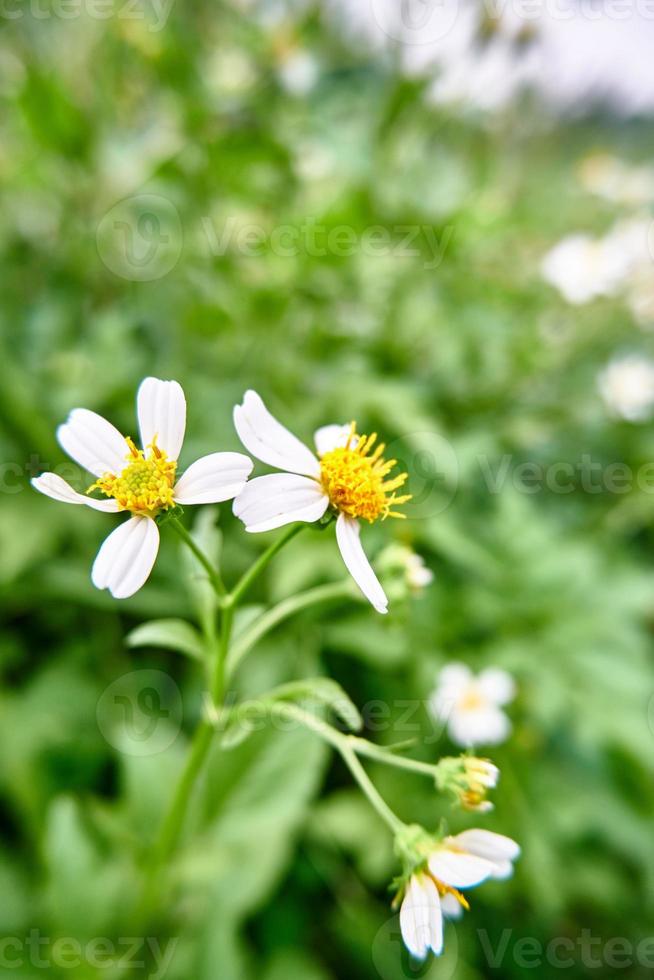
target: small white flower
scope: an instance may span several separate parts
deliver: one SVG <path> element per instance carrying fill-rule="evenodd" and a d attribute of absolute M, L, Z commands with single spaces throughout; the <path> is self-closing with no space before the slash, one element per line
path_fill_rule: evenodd
<path fill-rule="evenodd" d="M 630 258 L 618 239 L 610 235 L 596 240 L 587 234 L 573 234 L 560 241 L 544 258 L 541 264 L 541 271 L 544 279 L 556 288 L 572 304 L 583 304 L 601 296 L 613 296 L 620 288 L 629 270 Z"/>
<path fill-rule="evenodd" d="M 407 553 L 405 559 L 405 564 L 407 581 L 411 589 L 418 592 L 430 585 L 434 579 L 434 573 L 425 563 L 424 559 L 418 554 L 406 548 Z"/>
<path fill-rule="evenodd" d="M 585 158 L 580 164 L 579 175 L 581 183 L 588 191 L 614 203 L 631 206 L 647 205 L 654 200 L 654 170 L 646 165 L 633 166 L 620 159 L 605 153 L 595 153 Z"/>
<path fill-rule="evenodd" d="M 475 677 L 467 666 L 461 663 L 451 663 L 441 670 L 438 680 L 438 685 L 432 696 L 430 704 L 436 718 L 447 723 L 448 734 L 453 742 L 465 747 L 483 744 L 498 744 L 507 738 L 511 729 L 510 721 L 501 708 L 515 697 L 515 685 L 511 676 L 503 670 L 492 668 L 483 671 Z"/>
<path fill-rule="evenodd" d="M 471 829 L 455 836 L 447 837 L 428 854 L 426 870 L 412 874 L 406 886 L 400 910 L 400 927 L 403 940 L 410 953 L 423 961 L 430 950 L 439 956 L 443 949 L 443 917 L 457 919 L 469 905 L 459 890 L 474 887 L 489 879 L 505 879 L 513 873 L 513 862 L 520 854 L 520 847 L 510 838 L 480 829 Z"/>
<path fill-rule="evenodd" d="M 610 413 L 632 422 L 646 421 L 651 415 L 654 405 L 654 362 L 638 355 L 628 355 L 613 360 L 598 377 L 598 384 L 601 395 Z"/>
<path fill-rule="evenodd" d="M 246 485 L 234 501 L 233 512 L 244 522 L 247 532 L 264 532 L 296 521 L 311 522 L 319 521 L 330 506 L 337 515 L 336 538 L 345 565 L 364 595 L 378 612 L 386 614 L 388 600 L 360 544 L 360 519 L 371 521 L 389 516 L 404 517 L 392 509 L 410 499 L 410 495 L 395 494 L 408 478 L 406 474 L 386 478 L 396 462 L 382 459 L 383 443 L 373 448 L 377 434 L 369 436 L 357 435 L 354 425 L 327 424 L 314 433 L 317 456 L 272 416 L 256 392 L 246 391 L 242 404 L 234 408 L 234 423 L 240 439 L 249 452 L 263 462 L 285 472 L 255 478 Z"/>
<path fill-rule="evenodd" d="M 319 76 L 319 64 L 315 58 L 309 51 L 297 50 L 292 50 L 282 61 L 278 69 L 281 82 L 286 90 L 293 95 L 301 96 L 307 94 L 315 85 Z"/>
<path fill-rule="evenodd" d="M 176 480 L 177 461 L 182 447 L 186 422 L 186 404 L 183 391 L 179 383 L 150 377 L 143 380 L 138 390 L 137 411 L 142 450 L 100 415 L 86 409 L 75 408 L 57 431 L 58 442 L 73 460 L 97 478 L 89 490 L 100 490 L 109 499 L 98 499 L 77 492 L 57 474 L 48 472 L 30 481 L 37 490 L 53 499 L 110 513 L 129 511 L 132 516 L 109 535 L 100 548 L 92 569 L 92 582 L 99 589 L 107 588 L 115 598 L 127 598 L 140 589 L 151 572 L 159 548 L 159 530 L 154 519 L 159 513 L 179 504 L 210 504 L 232 499 L 244 486 L 254 464 L 246 455 L 232 452 L 220 452 L 201 457 Z"/>

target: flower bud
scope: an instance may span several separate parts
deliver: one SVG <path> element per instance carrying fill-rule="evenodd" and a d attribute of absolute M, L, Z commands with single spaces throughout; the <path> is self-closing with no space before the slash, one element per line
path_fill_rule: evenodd
<path fill-rule="evenodd" d="M 493 809 L 493 804 L 486 798 L 487 790 L 496 787 L 499 777 L 499 769 L 489 760 L 471 756 L 461 756 L 459 757 L 446 757 L 440 761 L 437 768 L 436 782 L 438 789 L 450 792 L 463 809 L 478 812 L 487 812 Z"/>
<path fill-rule="evenodd" d="M 386 587 L 393 594 L 394 598 L 403 598 L 420 595 L 423 591 L 434 580 L 434 574 L 426 565 L 424 559 L 407 546 L 396 544 L 392 544 L 384 549 L 378 559 L 377 566 Z"/>

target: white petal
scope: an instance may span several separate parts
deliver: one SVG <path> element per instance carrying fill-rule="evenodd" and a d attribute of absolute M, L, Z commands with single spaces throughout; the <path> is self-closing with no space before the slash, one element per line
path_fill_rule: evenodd
<path fill-rule="evenodd" d="M 477 679 L 477 685 L 482 694 L 497 705 L 503 705 L 509 703 L 515 696 L 515 683 L 513 677 L 507 672 L 498 668 L 488 668 L 480 673 Z"/>
<path fill-rule="evenodd" d="M 249 481 L 235 500 L 233 506 L 233 513 L 242 520 L 248 532 L 261 532 L 273 529 L 296 521 L 313 522 L 320 519 L 326 511 L 329 501 L 317 481 L 299 475 L 282 473 L 268 475 Z"/>
<path fill-rule="evenodd" d="M 475 855 L 452 850 L 445 846 L 434 851 L 429 857 L 428 864 L 431 874 L 447 885 L 457 888 L 468 888 L 477 885 L 493 875 L 494 867 L 493 863 Z"/>
<path fill-rule="evenodd" d="M 443 950 L 443 924 L 438 891 L 433 881 L 424 875 L 414 875 L 410 880 L 400 910 L 400 925 L 402 938 L 409 952 L 416 958 L 424 960 L 430 948 L 438 956 Z"/>
<path fill-rule="evenodd" d="M 449 719 L 457 704 L 470 688 L 472 681 L 472 674 L 470 670 L 464 663 L 453 662 L 446 665 L 439 673 L 437 685 L 430 702 L 431 709 L 439 719 L 445 721 Z"/>
<path fill-rule="evenodd" d="M 140 384 L 137 395 L 137 412 L 142 448 L 146 449 L 156 437 L 157 447 L 166 452 L 169 459 L 178 460 L 184 437 L 186 421 L 186 405 L 184 393 L 177 381 L 165 381 L 152 377 L 147 377 Z"/>
<path fill-rule="evenodd" d="M 314 440 L 317 452 L 319 457 L 336 448 L 341 448 L 346 445 L 351 432 L 351 426 L 348 424 L 343 425 L 337 424 L 330 424 L 317 429 L 314 435 Z M 354 446 L 359 439 L 355 439 L 352 444 Z"/>
<path fill-rule="evenodd" d="M 472 673 L 466 664 L 458 662 L 451 662 L 444 667 L 440 672 L 438 679 L 439 689 L 446 690 L 452 695 L 461 695 L 466 691 L 472 680 Z"/>
<path fill-rule="evenodd" d="M 114 513 L 118 511 L 118 505 L 116 500 L 109 498 L 102 501 L 77 492 L 62 478 L 54 473 L 48 472 L 30 480 L 33 487 L 45 495 L 61 502 L 78 505 L 84 505 L 99 511 Z"/>
<path fill-rule="evenodd" d="M 470 853 L 499 865 L 516 860 L 520 854 L 520 846 L 509 837 L 482 829 L 469 829 L 457 835 L 451 839 L 454 844 Z"/>
<path fill-rule="evenodd" d="M 315 477 L 320 476 L 320 466 L 317 459 L 309 449 L 270 414 L 259 395 L 251 390 L 247 390 L 244 396 L 242 405 L 235 406 L 233 415 L 235 427 L 241 441 L 248 451 L 257 458 L 267 464 L 289 472 Z"/>
<path fill-rule="evenodd" d="M 92 570 L 92 582 L 99 589 L 107 588 L 115 598 L 126 598 L 134 594 L 147 580 L 157 555 L 159 544 L 159 532 L 156 524 L 151 518 L 134 516 L 115 529 L 104 541 L 96 557 Z"/>
<path fill-rule="evenodd" d="M 513 874 L 514 869 L 511 861 L 503 861 L 495 864 L 493 873 L 491 877 L 498 880 L 504 880 L 510 878 Z"/>
<path fill-rule="evenodd" d="M 480 745 L 494 745 L 505 741 L 511 732 L 511 724 L 506 715 L 499 709 L 493 706 L 480 707 L 482 708 L 469 709 L 453 708 L 448 718 L 448 732 L 451 739 L 457 744 L 464 747 L 468 747 Z"/>
<path fill-rule="evenodd" d="M 241 492 L 253 467 L 252 460 L 243 454 L 232 452 L 217 452 L 200 458 L 186 470 L 174 488 L 173 492 L 175 501 L 182 504 L 204 504 L 215 503 L 231 499 Z"/>
<path fill-rule="evenodd" d="M 358 521 L 342 513 L 337 517 L 336 528 L 336 537 L 341 554 L 348 570 L 364 595 L 378 612 L 383 614 L 387 613 L 388 600 L 364 552 L 360 542 L 360 529 Z"/>
<path fill-rule="evenodd" d="M 445 918 L 452 920 L 461 918 L 463 914 L 463 907 L 453 894 L 447 893 L 440 898 L 441 910 Z"/>
<path fill-rule="evenodd" d="M 126 440 L 112 424 L 96 413 L 86 409 L 80 408 L 71 411 L 66 422 L 57 428 L 57 437 L 60 445 L 73 460 L 90 472 L 97 476 L 101 476 L 106 473 L 120 473 L 127 464 L 126 460 L 129 450 Z"/>

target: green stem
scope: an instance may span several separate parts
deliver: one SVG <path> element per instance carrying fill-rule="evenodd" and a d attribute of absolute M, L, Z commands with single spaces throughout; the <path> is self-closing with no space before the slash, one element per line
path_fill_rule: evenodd
<path fill-rule="evenodd" d="M 350 735 L 348 739 L 351 747 L 356 753 L 376 760 L 387 765 L 428 776 L 435 780 L 437 772 L 437 765 L 428 763 L 398 755 L 365 739 Z"/>
<path fill-rule="evenodd" d="M 268 704 L 270 712 L 286 719 L 295 720 L 318 735 L 339 752 L 357 782 L 373 807 L 395 835 L 406 826 L 396 815 L 385 802 L 361 765 L 351 744 L 351 737 L 342 733 L 315 715 L 300 708 L 296 705 L 272 702 Z"/>
<path fill-rule="evenodd" d="M 308 526 L 306 523 L 296 523 L 289 526 L 283 534 L 265 550 L 241 578 L 231 593 L 234 605 L 238 604 L 245 593 L 279 550 L 302 530 Z"/>
<path fill-rule="evenodd" d="M 373 807 L 395 835 L 406 826 L 395 814 L 381 796 L 362 766 L 356 754 L 348 745 L 344 745 L 340 750 L 342 756 L 355 779 Z"/>
<path fill-rule="evenodd" d="M 210 582 L 216 593 L 222 599 L 226 594 L 226 590 L 219 572 L 212 564 L 201 549 L 198 546 L 192 536 L 177 518 L 174 518 L 168 522 L 169 526 L 173 528 L 192 552 L 206 572 Z"/>
<path fill-rule="evenodd" d="M 159 876 L 163 867 L 179 840 L 193 790 L 209 750 L 214 732 L 214 725 L 204 717 L 196 729 L 192 739 L 189 754 L 153 849 L 151 863 L 146 879 L 139 912 L 147 918 L 155 904 Z M 195 542 L 189 533 L 178 520 L 174 519 L 170 523 L 204 568 L 212 585 L 221 600 L 221 628 L 210 683 L 211 702 L 216 706 L 223 705 L 225 690 L 226 668 L 235 607 L 249 586 L 277 552 L 306 525 L 300 524 L 290 527 L 285 534 L 266 550 L 242 578 L 231 595 L 227 594 L 220 575 Z"/>
<path fill-rule="evenodd" d="M 213 726 L 204 718 L 197 727 L 192 740 L 190 751 L 168 811 L 162 824 L 153 852 L 152 860 L 144 891 L 143 906 L 146 915 L 152 906 L 160 872 L 179 839 L 193 789 L 210 747 L 214 732 Z M 224 667 L 230 640 L 233 621 L 233 607 L 229 605 L 222 610 L 220 638 L 216 653 L 210 687 L 213 704 L 221 704 L 224 698 Z"/>
<path fill-rule="evenodd" d="M 265 635 L 285 619 L 302 610 L 320 603 L 349 598 L 355 599 L 356 595 L 351 580 L 319 586 L 285 599 L 261 615 L 244 634 L 236 639 L 229 653 L 226 665 L 227 676 L 231 677 L 251 648 Z"/>

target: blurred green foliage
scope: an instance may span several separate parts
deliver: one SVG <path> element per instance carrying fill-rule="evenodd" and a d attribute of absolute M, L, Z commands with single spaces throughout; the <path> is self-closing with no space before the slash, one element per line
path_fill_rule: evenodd
<path fill-rule="evenodd" d="M 402 954 L 386 888 L 396 869 L 390 839 L 339 763 L 308 733 L 263 732 L 210 760 L 173 876 L 178 898 L 158 923 L 160 942 L 176 939 L 166 978 L 287 980 L 522 977 L 526 969 L 514 952 L 520 938 L 570 937 L 577 948 L 568 976 L 614 977 L 611 962 L 592 968 L 578 945 L 584 930 L 637 943 L 651 934 L 654 891 L 652 637 L 654 590 L 651 496 L 640 487 L 609 493 L 600 476 L 615 461 L 639 469 L 654 455 L 654 429 L 609 419 L 595 377 L 615 351 L 654 353 L 654 342 L 618 299 L 572 309 L 538 277 L 539 258 L 564 234 L 579 229 L 601 233 L 617 218 L 616 207 L 581 190 L 575 170 L 582 155 L 599 147 L 637 161 L 652 153 L 652 135 L 644 124 L 605 119 L 556 121 L 532 100 L 489 118 L 430 105 L 426 80 L 402 78 L 390 57 L 372 55 L 331 26 L 318 8 L 302 12 L 202 2 L 173 6 L 161 30 L 150 17 L 3 19 L 0 41 L 0 443 L 4 464 L 1 506 L 0 770 L 0 935 L 112 939 L 133 935 L 133 902 L 147 845 L 168 799 L 201 705 L 202 678 L 195 662 L 158 646 L 128 648 L 124 635 L 149 617 L 196 615 L 175 538 L 165 534 L 153 578 L 137 596 L 120 604 L 91 588 L 88 568 L 113 519 L 42 498 L 28 489 L 28 476 L 64 463 L 53 432 L 72 406 L 92 407 L 134 436 L 133 396 L 144 374 L 178 378 L 190 407 L 184 461 L 217 449 L 238 449 L 230 411 L 247 386 L 258 390 L 281 420 L 307 441 L 320 423 L 353 418 L 380 432 L 411 473 L 409 520 L 364 531 L 372 555 L 393 537 L 413 546 L 437 574 L 425 597 L 393 603 L 388 618 L 350 602 L 284 625 L 259 646 L 238 672 L 238 694 L 252 694 L 293 678 L 324 673 L 337 679 L 363 710 L 379 702 L 390 705 L 388 723 L 370 725 L 369 736 L 387 743 L 414 736 L 426 761 L 453 750 L 425 710 L 439 667 L 452 658 L 510 669 L 519 684 L 512 739 L 491 755 L 503 771 L 492 816 L 461 818 L 417 776 L 368 767 L 401 817 L 435 827 L 444 815 L 455 830 L 478 823 L 518 839 L 524 850 L 513 881 L 481 887 L 464 922 L 446 930 L 446 957 L 417 971 Z M 183 728 L 160 753 L 140 756 L 103 736 L 95 710 L 108 685 L 135 670 L 163 671 L 182 695 Z M 342 574 L 332 535 L 306 532 L 278 557 L 251 600 L 259 605 Z M 246 568 L 264 541 L 245 535 L 226 505 L 220 509 L 224 572 L 231 579 Z M 520 463 L 575 466 L 574 489 L 564 494 L 519 478 Z M 348 226 L 359 244 L 352 249 L 308 247 L 307 221 L 328 230 Z M 372 226 L 390 230 L 397 247 L 376 255 L 359 245 Z M 311 84 L 289 84 L 286 70 L 298 56 L 313 58 Z M 52 976 L 121 976 L 88 964 L 50 968 Z M 270 245 L 276 227 L 296 228 L 295 255 Z M 405 226 L 418 226 L 415 255 L 397 254 Z M 264 245 L 238 245 L 238 228 L 264 228 Z M 499 967 L 488 961 L 507 929 L 513 930 Z M 27 955 L 7 976 L 40 976 Z M 601 466 L 592 493 L 580 478 L 589 462 Z M 634 964 L 623 975 L 644 978 L 652 966 Z M 558 976 L 562 970 L 545 960 L 537 975 Z"/>

